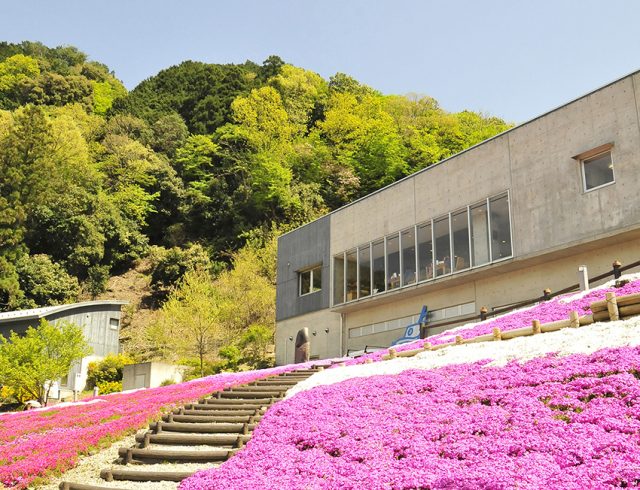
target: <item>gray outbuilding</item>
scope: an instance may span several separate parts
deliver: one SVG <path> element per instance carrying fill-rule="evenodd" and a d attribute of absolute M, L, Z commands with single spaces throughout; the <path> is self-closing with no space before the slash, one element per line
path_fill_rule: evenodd
<path fill-rule="evenodd" d="M 119 339 L 121 319 L 121 308 L 127 301 L 109 300 L 101 300 L 14 311 L 0 313 L 0 335 L 8 337 L 11 331 L 21 334 L 25 333 L 29 326 L 36 328 L 43 318 L 53 324 L 66 321 L 80 326 L 83 330 L 85 338 L 93 350 L 93 354 L 80 360 L 71 367 L 68 376 L 62 379 L 59 384 L 60 392 L 59 397 L 67 396 L 70 392 L 83 390 L 86 383 L 88 363 L 100 359 L 110 354 L 117 354 L 120 349 Z M 53 398 L 57 394 L 54 389 Z"/>

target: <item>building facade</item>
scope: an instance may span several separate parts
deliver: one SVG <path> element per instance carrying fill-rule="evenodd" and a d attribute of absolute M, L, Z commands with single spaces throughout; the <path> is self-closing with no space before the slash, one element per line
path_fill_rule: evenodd
<path fill-rule="evenodd" d="M 119 339 L 121 319 L 121 307 L 128 302 L 112 300 L 103 300 L 61 305 L 0 313 L 0 335 L 9 337 L 11 331 L 22 334 L 30 327 L 36 328 L 43 318 L 53 324 L 60 322 L 69 322 L 82 327 L 85 338 L 93 351 L 92 355 L 85 357 L 72 366 L 67 376 L 60 381 L 57 387 L 61 392 L 59 396 L 65 396 L 71 392 L 83 390 L 86 383 L 88 364 L 95 360 L 101 359 L 110 354 L 117 354 L 120 349 Z M 51 396 L 56 397 L 55 389 Z"/>
<path fill-rule="evenodd" d="M 418 315 L 424 304 L 430 310 L 428 334 L 440 333 L 439 324 L 476 313 L 481 306 L 498 307 L 540 295 L 543 289 L 559 290 L 577 281 L 577 268 L 585 264 L 593 275 L 610 270 L 614 259 L 628 264 L 640 259 L 640 71 L 625 77 L 369 195 L 280 237 L 278 244 L 276 363 L 292 363 L 295 335 L 300 328 L 310 328 L 312 356 L 321 358 L 338 356 L 370 346 L 389 346 Z"/>

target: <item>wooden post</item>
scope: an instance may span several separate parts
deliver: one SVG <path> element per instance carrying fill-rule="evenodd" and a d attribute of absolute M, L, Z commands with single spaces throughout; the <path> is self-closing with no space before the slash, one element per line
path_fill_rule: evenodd
<path fill-rule="evenodd" d="M 127 449 L 125 460 L 125 464 L 129 464 L 132 462 L 133 458 L 133 451 L 130 447 L 129 449 Z"/>
<path fill-rule="evenodd" d="M 143 448 L 144 448 L 148 447 L 150 444 L 150 433 L 148 432 L 144 434 Z"/>
<path fill-rule="evenodd" d="M 619 320 L 619 313 L 616 296 L 614 292 L 606 292 L 607 309 L 609 314 L 610 321 L 615 321 Z"/>
<path fill-rule="evenodd" d="M 455 338 L 455 343 L 458 345 L 460 345 L 464 343 L 464 340 L 462 336 L 461 335 L 457 335 Z"/>
<path fill-rule="evenodd" d="M 367 358 L 365 361 L 366 364 L 370 364 L 374 362 L 373 361 L 371 358 Z"/>
<path fill-rule="evenodd" d="M 534 335 L 536 334 L 540 334 L 541 332 L 541 325 L 539 320 L 535 319 L 532 322 L 532 331 Z"/>
<path fill-rule="evenodd" d="M 423 350 L 426 351 L 428 351 L 432 349 L 432 344 L 430 342 L 426 342 L 423 346 Z"/>
<path fill-rule="evenodd" d="M 578 328 L 580 326 L 579 315 L 577 311 L 573 310 L 569 313 L 570 327 L 574 328 Z"/>
<path fill-rule="evenodd" d="M 547 301 L 551 299 L 551 289 L 549 288 L 545 288 L 543 291 L 543 298 L 546 302 Z"/>
<path fill-rule="evenodd" d="M 499 328 L 498 327 L 494 327 L 493 330 L 493 336 L 494 340 L 498 340 L 496 341 L 502 340 L 501 332 Z"/>
<path fill-rule="evenodd" d="M 397 351 L 393 348 L 389 348 L 388 350 L 390 358 L 392 359 L 397 357 Z"/>

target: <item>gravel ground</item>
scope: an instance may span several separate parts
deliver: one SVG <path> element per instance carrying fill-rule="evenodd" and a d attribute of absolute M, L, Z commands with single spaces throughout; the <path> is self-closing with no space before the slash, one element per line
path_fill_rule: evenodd
<path fill-rule="evenodd" d="M 132 490 L 175 490 L 179 484 L 174 482 L 136 482 L 121 481 L 107 482 L 100 478 L 100 471 L 111 467 L 118 468 L 126 468 L 123 466 L 114 464 L 118 457 L 118 449 L 122 447 L 132 447 L 135 443 L 135 436 L 132 435 L 124 438 L 114 444 L 110 447 L 92 456 L 88 456 L 81 459 L 76 467 L 64 473 L 61 477 L 51 480 L 48 484 L 34 487 L 38 490 L 57 490 L 60 483 L 64 481 L 102 486 L 108 488 L 124 488 Z M 203 469 L 208 469 L 219 465 L 215 463 L 204 464 L 196 463 L 173 464 L 167 463 L 161 464 L 133 464 L 125 466 L 128 470 L 151 471 L 197 471 Z M 166 446 L 150 444 L 149 448 L 158 448 L 176 450 L 211 450 L 216 448 L 209 446 Z M 145 433 L 148 429 L 143 429 L 138 433 Z"/>

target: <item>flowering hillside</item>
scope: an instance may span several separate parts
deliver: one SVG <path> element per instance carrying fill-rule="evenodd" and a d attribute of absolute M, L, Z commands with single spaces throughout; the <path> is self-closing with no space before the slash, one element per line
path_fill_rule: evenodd
<path fill-rule="evenodd" d="M 150 419 L 158 418 L 161 411 L 173 406 L 185 403 L 219 390 L 269 376 L 305 367 L 305 365 L 288 365 L 282 367 L 253 371 L 215 375 L 185 383 L 127 393 L 104 396 L 70 406 L 16 413 L 0 414 L 0 483 L 11 488 L 24 488 L 35 479 L 55 470 L 64 471 L 75 464 L 79 455 L 92 448 L 116 439 L 147 424 Z"/>
<path fill-rule="evenodd" d="M 540 303 L 532 307 L 523 309 L 481 322 L 473 323 L 458 327 L 424 339 L 398 346 L 396 350 L 401 351 L 415 349 L 423 346 L 427 341 L 434 345 L 451 342 L 456 334 L 465 339 L 492 333 L 493 328 L 499 328 L 502 332 L 529 326 L 534 318 L 544 323 L 567 319 L 571 311 L 578 311 L 579 315 L 591 314 L 589 308 L 591 303 L 605 298 L 606 292 L 614 292 L 619 296 L 631 294 L 640 292 L 640 278 L 636 275 L 629 275 L 633 280 L 619 288 L 615 288 L 611 283 L 585 293 L 574 294 L 559 296 L 549 301 Z M 346 362 L 352 364 L 362 363 L 367 359 L 380 360 L 387 350 L 374 352 Z"/>
<path fill-rule="evenodd" d="M 463 345 L 373 364 L 362 364 L 362 358 L 348 362 L 356 365 L 326 370 L 295 386 L 289 398 L 271 407 L 244 450 L 218 468 L 199 473 L 181 483 L 180 490 L 281 488 L 328 489 L 469 489 L 610 488 L 640 486 L 640 320 L 636 317 L 625 321 L 609 322 L 506 341 Z M 591 302 L 604 299 L 607 290 L 622 295 L 640 292 L 640 280 L 636 278 L 618 290 L 607 285 L 587 293 L 569 295 L 484 322 L 466 325 L 427 339 L 434 344 L 449 342 L 456 334 L 468 338 L 492 332 L 494 326 L 504 331 L 530 325 L 534 318 L 544 323 L 567 318 L 572 309 L 586 315 Z M 379 361 L 382 352 L 362 357 Z M 419 346 L 423 341 L 402 346 L 409 349 Z"/>
<path fill-rule="evenodd" d="M 636 486 L 640 480 L 640 347 L 602 350 L 590 355 L 578 354 L 561 358 L 551 355 L 521 364 L 514 361 L 503 367 L 488 367 L 482 362 L 453 365 L 429 371 L 412 369 L 398 374 L 354 379 L 305 391 L 278 404 L 268 411 L 245 450 L 217 469 L 195 475 L 181 484 L 180 490 L 213 489 L 340 489 L 543 488 L 585 489 Z"/>

